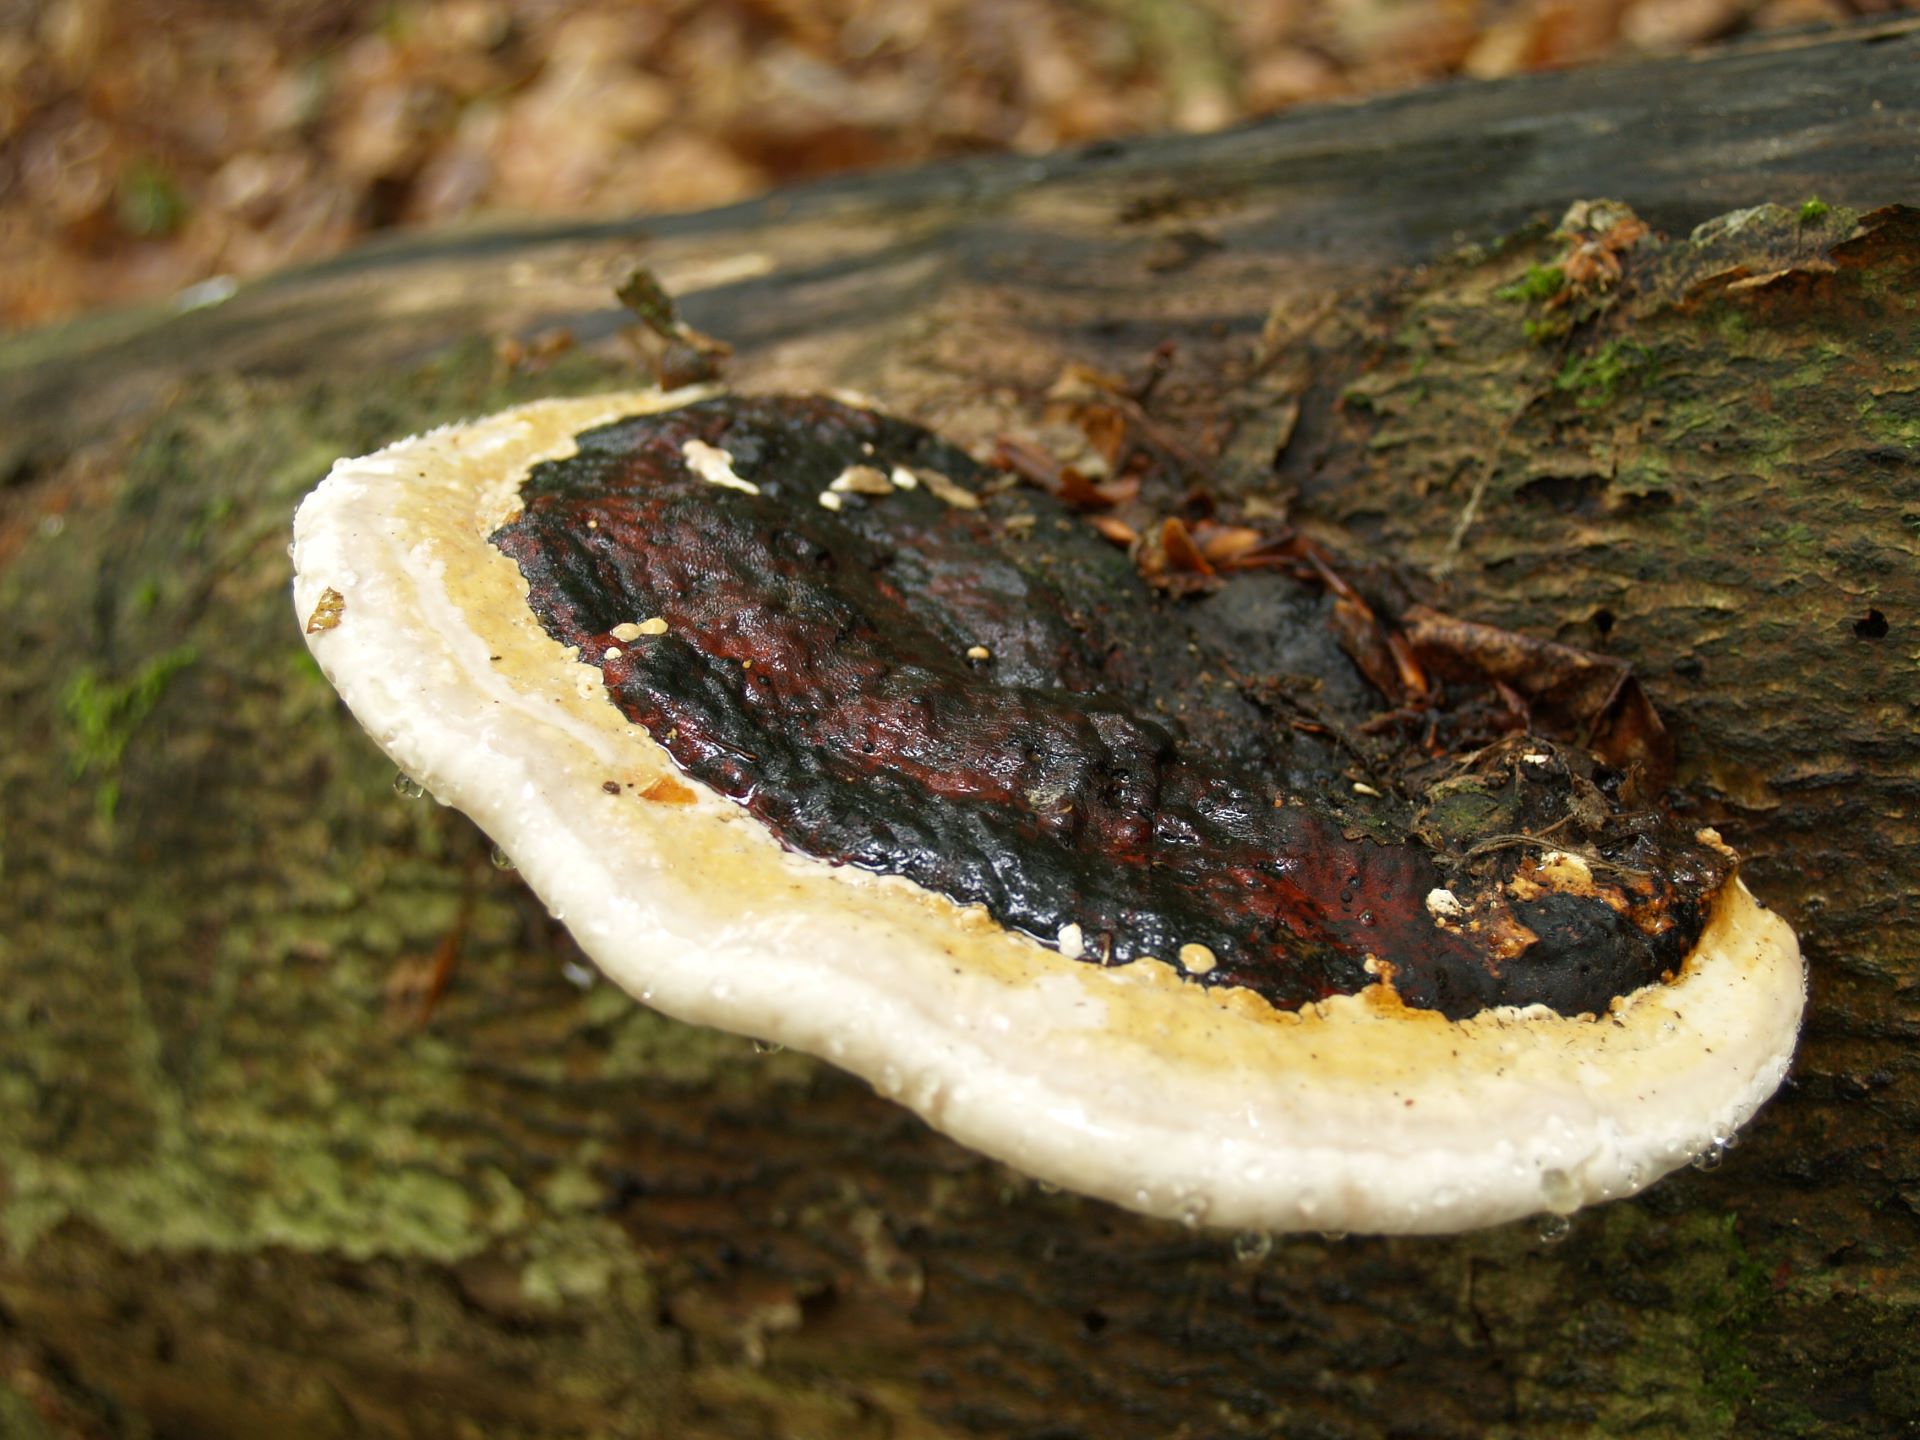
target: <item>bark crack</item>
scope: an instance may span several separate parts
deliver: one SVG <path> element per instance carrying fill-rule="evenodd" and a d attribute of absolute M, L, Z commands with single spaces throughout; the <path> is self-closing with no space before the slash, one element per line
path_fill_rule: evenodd
<path fill-rule="evenodd" d="M 1500 1344 L 1491 1324 L 1481 1307 L 1478 1292 L 1479 1263 L 1470 1256 L 1465 1262 L 1466 1272 L 1465 1295 L 1467 1310 L 1472 1318 L 1477 1339 L 1492 1358 L 1493 1372 L 1501 1384 L 1504 1395 L 1502 1418 L 1509 1422 L 1517 1422 L 1520 1415 L 1520 1400 L 1518 1392 L 1518 1379 L 1509 1365 L 1506 1348 Z"/>

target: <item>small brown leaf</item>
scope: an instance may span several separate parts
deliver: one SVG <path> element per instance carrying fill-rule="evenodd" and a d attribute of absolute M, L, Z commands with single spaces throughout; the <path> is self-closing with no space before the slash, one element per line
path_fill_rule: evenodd
<path fill-rule="evenodd" d="M 1207 593 L 1219 589 L 1225 584 L 1198 550 L 1184 524 L 1176 517 L 1168 517 L 1157 528 L 1150 530 L 1133 552 L 1136 568 L 1147 582 L 1163 592 L 1178 597 Z"/>
<path fill-rule="evenodd" d="M 1108 509 L 1117 501 L 1107 495 L 1105 486 L 1099 485 L 1075 466 L 1061 463 L 1037 445 L 1014 436 L 1001 434 L 995 440 L 995 462 L 1070 506 L 1082 510 Z M 1137 494 L 1138 484 L 1135 480 L 1133 488 Z"/>
<path fill-rule="evenodd" d="M 1303 542 L 1299 536 L 1292 534 L 1263 537 L 1258 544 L 1216 562 L 1219 569 L 1226 572 L 1260 569 L 1279 569 L 1299 571 L 1304 553 Z"/>
<path fill-rule="evenodd" d="M 1420 662 L 1442 678 L 1489 681 L 1523 701 L 1530 721 L 1548 734 L 1584 744 L 1616 768 L 1637 772 L 1641 785 L 1654 792 L 1664 788 L 1672 776 L 1674 756 L 1672 739 L 1630 668 L 1619 659 L 1445 615 L 1416 605 L 1403 618 L 1407 638 Z"/>
<path fill-rule="evenodd" d="M 1195 542 L 1187 527 L 1178 517 L 1168 516 L 1162 524 L 1161 546 L 1172 569 L 1189 573 L 1212 576 L 1215 572 L 1215 568 Z"/>
<path fill-rule="evenodd" d="M 1055 459 L 1038 445 L 1009 434 L 995 436 L 994 465 L 1012 472 L 1048 493 L 1058 493 L 1061 481 L 1061 467 Z"/>
<path fill-rule="evenodd" d="M 1264 537 L 1261 532 L 1250 527 L 1221 525 L 1207 522 L 1194 526 L 1193 538 L 1208 561 L 1216 565 L 1232 561 L 1252 551 L 1262 544 Z"/>
<path fill-rule="evenodd" d="M 1405 635 L 1397 631 L 1386 631 L 1386 639 L 1395 664 L 1401 685 L 1410 696 L 1426 696 L 1430 691 L 1430 686 L 1425 672 Z"/>
<path fill-rule="evenodd" d="M 1083 407 L 1078 416 L 1078 422 L 1090 446 L 1112 466 L 1118 466 L 1128 446 L 1128 428 L 1126 416 L 1117 408 L 1110 405 L 1096 404 Z"/>
<path fill-rule="evenodd" d="M 1064 503 L 1075 508 L 1085 510 L 1096 510 L 1109 508 L 1112 503 L 1093 482 L 1071 465 L 1061 470 L 1058 498 Z"/>
<path fill-rule="evenodd" d="M 1341 647 L 1373 687 L 1392 704 L 1398 705 L 1406 698 L 1400 672 L 1386 631 L 1365 601 L 1356 594 L 1335 594 L 1332 617 L 1336 638 Z"/>

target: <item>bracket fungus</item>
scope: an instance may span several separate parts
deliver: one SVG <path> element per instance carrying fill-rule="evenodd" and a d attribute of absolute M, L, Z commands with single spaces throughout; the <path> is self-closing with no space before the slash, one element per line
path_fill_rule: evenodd
<path fill-rule="evenodd" d="M 297 515 L 294 599 L 315 657 L 358 718 L 404 771 L 479 822 L 608 975 L 662 1012 L 807 1050 L 859 1074 L 954 1137 L 1046 1181 L 1188 1223 L 1270 1230 L 1446 1233 L 1627 1194 L 1723 1141 L 1778 1085 L 1790 1059 L 1805 987 L 1793 933 L 1749 896 L 1719 840 L 1620 802 L 1620 777 L 1580 747 L 1525 732 L 1462 750 L 1434 784 L 1357 777 L 1323 726 L 1274 720 L 1259 679 L 1294 664 L 1244 650 L 1302 644 L 1273 617 L 1302 603 L 1265 582 L 1179 599 L 1148 585 L 1107 534 L 1044 496 L 1005 496 L 968 456 L 918 427 L 839 401 L 687 390 L 540 402 L 339 462 Z"/>

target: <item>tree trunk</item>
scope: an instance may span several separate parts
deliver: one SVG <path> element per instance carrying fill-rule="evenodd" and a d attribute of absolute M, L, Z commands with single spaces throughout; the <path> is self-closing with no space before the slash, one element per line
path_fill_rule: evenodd
<path fill-rule="evenodd" d="M 401 242 L 257 285 L 210 309 L 118 314 L 0 343 L 0 976 L 0 1434 L 30 1436 L 1897 1436 L 1920 1412 L 1920 947 L 1912 917 L 1920 768 L 1920 219 L 1889 204 L 1914 199 L 1920 27 L 1904 22 L 1821 41 L 1433 92 L 1295 115 L 1235 132 L 834 183 L 700 216 Z M 408 798 L 305 656 L 287 598 L 289 510 L 335 456 L 527 396 L 635 383 L 608 284 L 637 257 L 682 297 L 685 318 L 740 348 L 729 378 L 752 389 L 854 387 L 969 444 L 1042 427 L 1048 386 L 1073 362 L 1137 375 L 1171 341 L 1152 416 L 1229 492 L 1267 496 L 1337 551 L 1394 559 L 1412 590 L 1454 612 L 1631 660 L 1676 736 L 1691 813 L 1747 853 L 1749 883 L 1799 929 L 1812 966 L 1812 1011 L 1793 1079 L 1722 1166 L 1580 1217 L 1561 1244 L 1523 1224 L 1449 1240 L 1281 1239 L 1267 1256 L 1025 1184 L 819 1062 L 665 1021 L 591 978 L 569 941 L 460 816 Z M 1591 281 L 1550 290 L 1569 245 L 1535 220 L 1604 194 L 1671 235 L 1597 244 Z"/>

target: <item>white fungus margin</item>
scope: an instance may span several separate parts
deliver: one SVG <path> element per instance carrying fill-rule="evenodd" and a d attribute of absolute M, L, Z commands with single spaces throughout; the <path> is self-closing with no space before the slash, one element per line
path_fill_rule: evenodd
<path fill-rule="evenodd" d="M 1041 1179 L 1153 1215 L 1233 1228 L 1403 1233 L 1457 1231 L 1629 1194 L 1725 1140 L 1778 1086 L 1788 1066 L 1805 994 L 1794 935 L 1734 880 L 1679 978 L 1632 994 L 1598 1020 L 1506 1007 L 1460 1022 L 1402 1006 L 1384 985 L 1287 1013 L 1242 990 L 1203 988 L 1160 960 L 1109 968 L 1074 960 L 910 884 L 792 855 L 731 802 L 693 786 L 691 804 L 642 798 L 675 770 L 664 752 L 610 704 L 596 670 L 539 628 L 517 568 L 485 538 L 520 509 L 519 486 L 531 464 L 572 454 L 579 430 L 709 394 L 689 390 L 539 402 L 338 462 L 296 517 L 294 601 L 302 625 L 322 607 L 331 621 L 306 635 L 318 663 L 374 739 L 407 774 L 478 821 L 609 976 L 662 1012 L 810 1051 L 861 1075 L 956 1138 Z"/>

